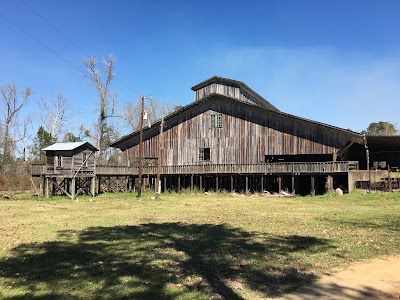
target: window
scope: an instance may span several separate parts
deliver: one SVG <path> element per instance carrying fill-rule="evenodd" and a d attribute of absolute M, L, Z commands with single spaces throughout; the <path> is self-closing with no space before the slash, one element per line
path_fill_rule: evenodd
<path fill-rule="evenodd" d="M 373 163 L 373 167 L 371 168 L 376 169 L 384 170 L 387 169 L 387 165 L 386 161 L 374 161 Z"/>
<path fill-rule="evenodd" d="M 214 114 L 212 115 L 211 116 L 211 128 L 222 128 L 222 114 Z"/>
<path fill-rule="evenodd" d="M 210 148 L 199 148 L 199 161 L 210 161 Z"/>
<path fill-rule="evenodd" d="M 57 167 L 62 167 L 62 157 L 63 156 L 59 155 L 57 157 Z"/>
<path fill-rule="evenodd" d="M 88 167 L 88 166 L 87 154 L 86 153 L 82 153 L 82 159 L 83 167 Z"/>

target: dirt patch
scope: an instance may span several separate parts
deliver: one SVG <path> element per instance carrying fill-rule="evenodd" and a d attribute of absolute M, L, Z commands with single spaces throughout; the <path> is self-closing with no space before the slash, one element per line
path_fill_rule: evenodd
<path fill-rule="evenodd" d="M 379 299 L 383 300 L 396 299 L 400 299 L 400 256 L 398 255 L 357 263 L 352 265 L 347 269 L 331 275 L 321 277 L 317 282 L 310 286 L 301 288 L 291 294 L 286 295 L 278 299 L 292 300 L 315 299 L 341 299 L 345 300 L 366 299 Z"/>

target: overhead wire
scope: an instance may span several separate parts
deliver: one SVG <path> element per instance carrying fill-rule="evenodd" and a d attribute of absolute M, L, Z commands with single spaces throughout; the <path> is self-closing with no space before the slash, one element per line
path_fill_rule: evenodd
<path fill-rule="evenodd" d="M 6 16 L 0 11 L 0 15 L 8 22 L 29 37 L 56 56 L 82 74 L 86 73 L 78 67 L 69 61 L 58 53 L 25 30 Z M 76 43 L 50 22 L 32 7 L 23 0 L 20 1 L 52 28 L 60 35 L 86 56 L 90 57 L 91 56 Z M 130 86 L 123 81 L 116 75 L 113 77 L 132 92 L 138 94 L 137 92 L 133 90 Z"/>
<path fill-rule="evenodd" d="M 35 37 L 18 25 L 7 17 L 0 11 L 0 16 L 1 16 L 7 21 L 22 32 L 28 36 L 42 46 L 69 65 L 79 72 L 83 73 L 81 72 L 83 71 L 70 62 L 59 54 L 43 43 Z"/>
<path fill-rule="evenodd" d="M 69 38 L 64 34 L 57 28 L 53 25 L 46 19 L 34 9 L 23 0 L 20 0 L 21 2 L 31 10 L 45 22 L 50 26 L 58 33 L 64 38 L 74 45 L 74 46 L 87 56 L 91 56 L 88 54 L 71 39 Z"/>
<path fill-rule="evenodd" d="M 51 23 L 44 17 L 29 5 L 23 0 L 19 0 L 24 4 L 37 15 L 45 22 L 50 26 L 58 33 L 64 38 L 68 41 L 75 47 L 85 55 L 88 57 L 90 57 L 90 56 L 87 52 L 77 45 L 73 40 L 68 37 L 63 33 L 56 27 Z M 119 76 L 115 75 L 114 74 L 114 78 L 122 84 L 127 88 L 130 89 L 131 92 L 136 93 L 132 88 L 119 78 Z"/>

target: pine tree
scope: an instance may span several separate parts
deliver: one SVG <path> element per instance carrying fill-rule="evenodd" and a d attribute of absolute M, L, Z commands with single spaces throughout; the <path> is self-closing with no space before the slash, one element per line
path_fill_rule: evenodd
<path fill-rule="evenodd" d="M 47 132 L 41 125 L 38 130 L 36 135 L 33 140 L 32 155 L 32 159 L 34 163 L 44 163 L 45 161 L 45 154 L 43 150 L 42 152 L 42 149 L 54 143 L 55 139 L 52 137 L 51 133 Z"/>

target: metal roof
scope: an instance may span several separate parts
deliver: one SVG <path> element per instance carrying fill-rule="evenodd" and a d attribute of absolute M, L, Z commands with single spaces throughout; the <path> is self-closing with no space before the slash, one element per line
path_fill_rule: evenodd
<path fill-rule="evenodd" d="M 88 147 L 93 149 L 94 151 L 98 151 L 98 149 L 89 143 L 87 142 L 67 142 L 63 143 L 56 143 L 47 147 L 42 149 L 44 151 L 67 151 L 76 149 L 86 144 L 87 144 Z"/>

